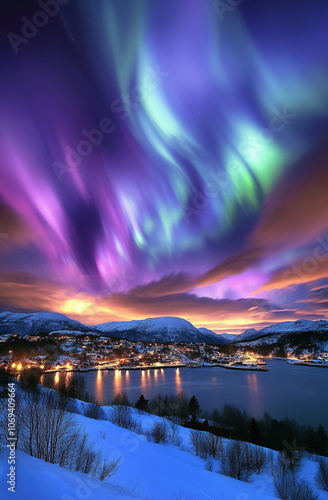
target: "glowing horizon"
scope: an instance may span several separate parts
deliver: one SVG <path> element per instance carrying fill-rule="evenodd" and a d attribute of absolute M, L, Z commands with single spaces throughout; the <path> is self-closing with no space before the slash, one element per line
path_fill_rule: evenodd
<path fill-rule="evenodd" d="M 328 13 L 328 5 L 322 1 L 322 17 L 313 8 L 304 16 L 305 2 L 288 1 L 283 9 L 270 0 L 270 9 L 257 0 L 250 6 L 245 2 L 223 15 L 212 1 L 185 0 L 161 2 L 98 0 L 97 9 L 92 1 L 72 2 L 61 6 L 57 15 L 22 44 L 8 35 L 2 53 L 8 76 L 0 82 L 0 94 L 2 98 L 0 182 L 0 311 L 55 311 L 87 324 L 177 315 L 198 326 L 220 332 L 237 333 L 283 321 L 328 319 L 328 98 L 326 53 L 328 47 L 324 12 Z M 32 21 L 36 5 L 22 7 L 6 6 L 6 23 L 18 36 L 24 33 L 22 15 Z"/>

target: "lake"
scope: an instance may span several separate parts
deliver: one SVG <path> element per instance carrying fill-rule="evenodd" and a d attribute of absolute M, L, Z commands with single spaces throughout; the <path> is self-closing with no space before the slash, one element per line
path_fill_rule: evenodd
<path fill-rule="evenodd" d="M 316 425 L 321 423 L 328 429 L 328 369 L 317 367 L 294 366 L 280 360 L 269 360 L 268 364 L 269 372 L 257 372 L 225 369 L 217 367 L 155 369 L 147 370 L 93 371 L 81 373 L 86 381 L 86 389 L 101 404 L 109 404 L 116 393 L 121 392 L 126 392 L 131 402 L 135 402 L 139 397 L 141 393 L 148 399 L 157 395 L 176 394 L 182 391 L 189 399 L 193 394 L 197 397 L 203 410 L 221 409 L 225 403 L 233 404 L 256 418 L 261 417 L 265 411 L 274 417 L 281 419 L 287 417 L 293 418 L 299 423 Z M 58 382 L 61 377 L 68 377 L 72 374 L 62 374 L 52 375 Z"/>

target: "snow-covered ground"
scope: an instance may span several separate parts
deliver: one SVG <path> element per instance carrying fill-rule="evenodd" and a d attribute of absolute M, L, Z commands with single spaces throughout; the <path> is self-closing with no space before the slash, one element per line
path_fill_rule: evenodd
<path fill-rule="evenodd" d="M 0 495 L 1 500 L 5 500 L 14 498 L 18 500 L 128 500 L 137 498 L 145 500 L 262 500 L 274 498 L 271 473 L 267 472 L 260 475 L 254 475 L 252 483 L 245 483 L 216 473 L 220 464 L 215 463 L 213 472 L 205 471 L 205 461 L 191 453 L 190 445 L 190 430 L 179 426 L 181 446 L 156 444 L 148 441 L 144 436 L 117 426 L 108 421 L 90 419 L 80 415 L 75 415 L 79 422 L 84 426 L 90 437 L 108 460 L 122 458 L 118 471 L 115 475 L 101 482 L 89 476 L 67 470 L 32 457 L 22 452 L 17 451 L 16 480 L 16 493 L 8 492 L 6 483 L 8 468 L 6 460 L 7 450 L 1 452 Z M 134 409 L 134 417 L 141 423 L 143 430 L 151 429 L 155 421 L 163 421 L 160 417 L 137 413 Z M 314 461 L 305 460 L 301 474 L 314 486 L 313 478 L 317 465 Z M 328 500 L 328 494 L 318 490 L 320 500 Z M 106 413 L 112 411 L 112 407 L 105 407 Z"/>

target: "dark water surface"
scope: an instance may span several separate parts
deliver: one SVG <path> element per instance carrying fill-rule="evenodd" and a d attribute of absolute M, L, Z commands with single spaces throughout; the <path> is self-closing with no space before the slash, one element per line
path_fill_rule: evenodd
<path fill-rule="evenodd" d="M 287 416 L 294 419 L 299 423 L 316 425 L 322 423 L 328 429 L 328 368 L 297 366 L 293 366 L 279 360 L 270 360 L 268 364 L 269 372 L 255 372 L 223 369 L 219 367 L 139 370 L 105 371 L 93 371 L 81 373 L 86 381 L 87 390 L 101 404 L 109 403 L 117 392 L 127 392 L 130 402 L 135 402 L 142 392 L 148 399 L 160 394 L 163 396 L 183 392 L 188 398 L 195 395 L 198 399 L 203 410 L 220 409 L 226 403 L 232 404 L 256 417 L 261 417 L 266 410 L 272 416 L 280 419 Z M 71 376 L 70 374 L 57 374 L 56 381 L 60 377 Z"/>

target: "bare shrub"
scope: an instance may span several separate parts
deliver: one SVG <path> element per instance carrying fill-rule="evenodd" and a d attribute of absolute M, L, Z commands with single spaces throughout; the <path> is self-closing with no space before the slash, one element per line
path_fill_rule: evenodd
<path fill-rule="evenodd" d="M 72 457 L 71 470 L 78 471 L 87 474 L 95 475 L 97 471 L 100 467 L 101 459 L 101 454 L 95 450 L 94 446 L 94 442 L 90 443 L 88 440 L 88 435 L 84 432 L 81 434 L 75 449 L 75 457 Z"/>
<path fill-rule="evenodd" d="M 135 430 L 136 426 L 136 423 L 132 416 L 132 412 L 130 407 L 121 405 L 115 405 L 111 410 L 109 417 L 109 420 L 114 424 L 120 427 L 125 428 L 131 430 Z"/>
<path fill-rule="evenodd" d="M 177 446 L 180 446 L 182 442 L 182 440 L 181 438 L 178 424 L 172 420 L 172 421 L 169 422 L 170 430 L 170 439 L 171 443 Z"/>
<path fill-rule="evenodd" d="M 321 457 L 320 456 L 319 462 L 319 466 L 317 471 L 315 475 L 315 480 L 318 487 L 326 491 L 328 491 L 328 461 Z"/>
<path fill-rule="evenodd" d="M 86 387 L 86 383 L 85 378 L 81 375 L 74 373 L 72 377 L 69 380 L 67 384 L 63 381 L 60 382 L 58 388 L 59 392 L 66 394 L 69 397 L 74 399 L 85 400 L 87 399 Z"/>
<path fill-rule="evenodd" d="M 64 458 L 71 448 L 76 439 L 78 428 L 75 418 L 66 412 L 64 407 L 60 403 L 55 392 L 52 391 L 38 394 L 32 394 L 26 397 L 23 411 L 24 415 L 24 419 L 22 429 L 22 450 L 35 457 L 39 458 L 51 463 L 58 463 L 64 466 L 65 462 Z"/>
<path fill-rule="evenodd" d="M 99 479 L 103 479 L 115 473 L 119 464 L 117 460 L 109 462 L 103 459 L 101 452 L 95 448 L 95 442 L 89 442 L 88 434 L 77 423 L 76 419 L 66 411 L 60 398 L 53 390 L 40 393 L 25 394 L 24 403 L 23 419 L 21 432 L 22 436 L 20 448 L 24 451 L 35 457 L 71 470 L 93 475 Z"/>
<path fill-rule="evenodd" d="M 104 411 L 101 406 L 97 403 L 89 403 L 85 408 L 83 413 L 86 417 L 98 420 L 105 420 L 106 416 Z"/>
<path fill-rule="evenodd" d="M 252 459 L 252 451 L 250 445 L 246 443 L 238 441 L 230 441 L 227 445 L 225 449 L 225 458 L 223 462 L 221 462 L 221 471 L 224 475 L 229 476 L 242 481 L 250 481 L 254 470 L 254 465 Z"/>
<path fill-rule="evenodd" d="M 99 473 L 99 478 L 102 482 L 105 478 L 110 477 L 116 473 L 119 466 L 121 462 L 121 458 L 109 462 L 105 459 L 103 462 L 102 466 Z"/>
<path fill-rule="evenodd" d="M 95 442 L 89 442 L 88 435 L 84 431 L 79 437 L 73 451 L 75 452 L 70 455 L 71 459 L 69 466 L 70 470 L 78 471 L 86 474 L 90 474 L 102 481 L 107 477 L 109 477 L 115 474 L 121 461 L 121 458 L 109 462 L 107 459 L 103 459 L 102 453 L 99 450 L 95 449 Z"/>
<path fill-rule="evenodd" d="M 315 492 L 311 486 L 305 480 L 299 479 L 290 470 L 287 474 L 279 476 L 274 476 L 274 492 L 276 496 L 282 500 L 316 500 L 320 497 Z"/>
<path fill-rule="evenodd" d="M 214 467 L 214 462 L 212 458 L 208 457 L 205 464 L 205 470 L 212 472 Z"/>
<path fill-rule="evenodd" d="M 285 450 L 280 452 L 275 464 L 274 469 L 274 475 L 283 476 L 290 472 L 293 474 L 299 472 L 302 466 L 302 459 L 301 455 L 297 454 L 297 452 L 293 453 L 287 453 Z"/>
<path fill-rule="evenodd" d="M 197 456 L 200 456 L 201 458 L 206 459 L 208 455 L 208 453 L 207 442 L 205 433 L 204 433 L 200 431 L 194 430 L 190 432 L 190 438 L 191 444 Z"/>
<path fill-rule="evenodd" d="M 266 468 L 269 464 L 269 457 L 266 451 L 262 448 L 258 446 L 254 446 L 256 447 L 252 447 L 252 462 L 254 469 L 254 471 L 258 473 L 256 474 L 261 474 Z"/>
<path fill-rule="evenodd" d="M 158 443 L 167 444 L 169 440 L 169 432 L 167 426 L 165 422 L 155 422 L 149 432 L 150 437 L 153 442 Z"/>
<path fill-rule="evenodd" d="M 275 454 L 272 449 L 267 452 L 268 460 L 268 464 L 270 472 L 272 476 L 275 474 Z"/>
<path fill-rule="evenodd" d="M 209 456 L 213 458 L 217 458 L 219 455 L 223 445 L 222 442 L 222 438 L 211 433 L 207 433 L 205 436 L 206 445 Z"/>

